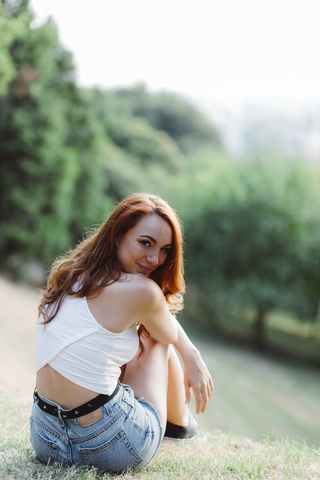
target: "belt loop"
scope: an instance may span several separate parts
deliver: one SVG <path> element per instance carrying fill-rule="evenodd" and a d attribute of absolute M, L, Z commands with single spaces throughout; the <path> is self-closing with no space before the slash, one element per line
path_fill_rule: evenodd
<path fill-rule="evenodd" d="M 61 409 L 62 408 L 58 408 L 57 410 L 59 421 L 60 419 L 60 424 L 63 429 L 65 426 L 64 420 L 62 416 Z"/>
<path fill-rule="evenodd" d="M 109 403 L 106 403 L 104 406 L 105 410 L 106 408 L 106 414 L 107 412 L 108 416 L 111 416 L 113 414 L 111 406 L 110 407 Z"/>

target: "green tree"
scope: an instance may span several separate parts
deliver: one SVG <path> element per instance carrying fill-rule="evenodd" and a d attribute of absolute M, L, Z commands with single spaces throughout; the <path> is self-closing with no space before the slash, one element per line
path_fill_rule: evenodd
<path fill-rule="evenodd" d="M 0 100 L 0 226 L 2 234 L 0 240 L 0 264 L 5 264 L 14 256 L 37 258 L 48 266 L 56 255 L 78 240 L 86 227 L 101 221 L 115 202 L 134 192 L 143 190 L 169 197 L 187 173 L 191 162 L 183 152 L 206 145 L 210 148 L 218 144 L 218 133 L 205 118 L 186 102 L 173 95 L 162 94 L 152 95 L 144 90 L 112 91 L 89 90 L 77 88 L 72 55 L 60 45 L 55 24 L 50 18 L 42 27 L 30 28 L 33 17 L 28 0 L 9 0 L 1 5 L 8 27 L 1 23 L 0 30 L 7 33 L 2 51 L 12 67 L 8 74 L 2 76 L 3 92 L 8 91 Z"/>
<path fill-rule="evenodd" d="M 148 164 L 158 164 L 171 173 L 180 170 L 184 167 L 185 160 L 174 140 L 165 132 L 154 129 L 145 118 L 136 117 L 132 116 L 129 112 L 123 109 L 116 94 L 106 91 L 96 89 L 92 91 L 88 90 L 84 93 L 94 108 L 94 116 L 98 119 L 107 138 L 114 144 L 126 153 L 129 160 L 129 158 L 143 168 Z"/>
<path fill-rule="evenodd" d="M 16 18 L 28 16 L 29 26 L 23 34 L 16 38 L 11 47 L 11 55 L 18 72 L 9 87 L 8 95 L 0 100 L 0 225 L 2 233 L 0 244 L 1 262 L 5 262 L 12 254 L 38 258 L 48 264 L 58 252 L 67 248 L 83 232 L 84 226 L 101 219 L 104 203 L 104 179 L 101 173 L 102 156 L 100 139 L 102 134 L 98 124 L 90 114 L 90 106 L 76 86 L 72 55 L 61 47 L 55 26 L 51 20 L 39 28 L 30 28 L 32 17 L 26 0 L 14 12 Z"/>
<path fill-rule="evenodd" d="M 164 92 L 154 94 L 150 94 L 143 85 L 139 85 L 130 89 L 121 88 L 110 92 L 118 101 L 119 105 L 124 111 L 136 117 L 140 117 L 145 118 L 154 129 L 165 132 L 176 142 L 182 152 L 186 154 L 191 151 L 208 146 L 212 148 L 217 148 L 221 147 L 221 142 L 220 135 L 216 127 L 196 108 L 189 102 L 175 94 Z"/>
<path fill-rule="evenodd" d="M 264 343 L 264 330 L 266 314 L 273 309 L 282 309 L 293 312 L 303 318 L 315 318 L 319 300 L 319 265 L 314 263 L 320 256 L 320 251 L 317 240 L 320 230 L 320 224 L 316 206 L 319 201 L 319 179 L 314 174 L 313 170 L 306 166 L 296 165 L 291 162 L 276 165 L 271 162 L 267 164 L 246 162 L 234 165 L 235 176 L 230 183 L 225 175 L 214 180 L 223 184 L 226 191 L 222 200 L 212 191 L 211 200 L 198 211 L 196 215 L 186 219 L 185 224 L 187 251 L 187 277 L 196 287 L 199 293 L 198 300 L 213 317 L 213 322 L 235 314 L 244 316 L 254 308 L 254 331 L 256 343 L 261 347 Z"/>
<path fill-rule="evenodd" d="M 10 10 L 9 6 L 5 2 L 1 1 L 0 4 L 0 98 L 6 95 L 10 83 L 13 79 L 16 73 L 16 65 L 10 53 L 10 49 L 14 41 L 22 35 L 23 35 L 28 26 L 29 18 L 27 11 L 17 16 L 20 7 L 15 7 L 14 1 Z"/>

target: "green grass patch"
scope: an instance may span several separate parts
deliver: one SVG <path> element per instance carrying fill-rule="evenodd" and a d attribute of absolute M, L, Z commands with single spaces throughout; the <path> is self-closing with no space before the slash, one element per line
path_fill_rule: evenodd
<path fill-rule="evenodd" d="M 320 323 L 302 322 L 291 316 L 283 312 L 270 312 L 266 317 L 264 335 L 266 349 L 277 351 L 289 356 L 295 355 L 300 356 L 302 360 L 310 362 L 320 366 Z M 215 325 L 215 324 L 210 325 L 208 321 L 204 323 L 204 329 L 214 338 L 215 332 L 226 336 L 235 340 L 238 339 L 241 343 L 241 339 L 255 343 L 254 310 L 237 312 L 232 316 L 227 315 Z M 194 318 L 198 318 L 195 310 L 192 316 L 186 315 L 188 325 L 193 330 Z"/>
<path fill-rule="evenodd" d="M 212 375 L 215 386 L 215 393 L 204 414 L 197 417 L 201 430 L 208 431 L 218 429 L 225 433 L 232 432 L 237 435 L 259 441 L 274 435 L 278 435 L 316 448 L 320 448 L 320 419 L 319 410 L 320 388 L 320 370 L 303 363 L 299 359 L 291 361 L 243 347 L 233 343 L 227 343 L 216 339 L 211 341 L 195 341 L 203 356 Z"/>
<path fill-rule="evenodd" d="M 293 442 L 283 439 L 274 439 L 266 438 L 260 442 L 253 442 L 248 439 L 215 431 L 209 434 L 206 442 L 195 441 L 177 444 L 164 442 L 151 465 L 144 469 L 112 476 L 98 472 L 95 468 L 48 466 L 44 465 L 39 462 L 29 442 L 29 423 L 28 419 L 31 406 L 29 402 L 15 400 L 5 395 L 0 395 L 1 418 L 0 423 L 1 438 L 0 449 L 0 478 L 8 480 L 14 479 L 73 480 L 79 479 L 88 480 L 94 480 L 111 478 L 127 480 L 131 479 L 152 480 L 182 479 L 187 480 L 201 479 L 205 480 L 220 479 L 248 479 L 252 480 L 275 479 L 295 479 L 312 480 L 319 479 L 320 465 L 320 455 L 318 450 Z"/>

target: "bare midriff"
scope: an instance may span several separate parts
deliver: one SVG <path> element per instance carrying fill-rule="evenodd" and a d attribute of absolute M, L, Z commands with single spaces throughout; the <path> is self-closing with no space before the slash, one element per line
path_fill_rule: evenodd
<path fill-rule="evenodd" d="M 74 383 L 64 377 L 47 364 L 37 374 L 37 379 L 36 383 L 38 392 L 48 399 L 60 405 L 64 409 L 73 409 L 91 400 L 100 394 L 99 393 L 89 390 Z"/>

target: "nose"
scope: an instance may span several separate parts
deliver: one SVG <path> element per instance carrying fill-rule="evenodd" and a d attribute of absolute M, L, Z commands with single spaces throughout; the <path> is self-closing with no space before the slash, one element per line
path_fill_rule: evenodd
<path fill-rule="evenodd" d="M 159 264 L 159 253 L 158 251 L 154 251 L 154 252 L 148 254 L 146 258 L 148 263 L 155 266 Z"/>

